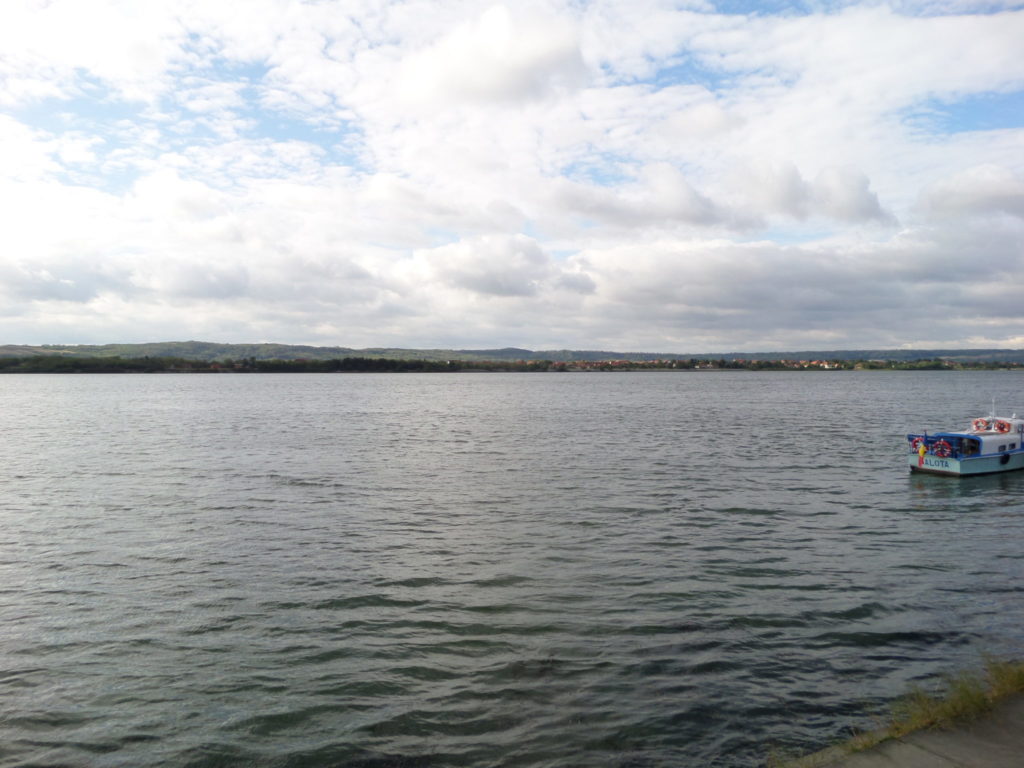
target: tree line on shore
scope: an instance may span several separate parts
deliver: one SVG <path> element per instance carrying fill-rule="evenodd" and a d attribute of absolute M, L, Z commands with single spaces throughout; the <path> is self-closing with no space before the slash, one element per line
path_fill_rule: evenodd
<path fill-rule="evenodd" d="M 321 360 L 229 359 L 212 362 L 173 357 L 144 357 L 42 355 L 25 357 L 0 357 L 0 373 L 321 373 L 344 372 L 443 372 L 478 371 L 523 372 L 576 371 L 703 370 L 841 370 L 864 369 L 907 370 L 1021 369 L 1024 363 L 1008 362 L 954 362 L 941 358 L 907 361 L 860 360 L 835 360 L 823 361 L 707 359 L 631 361 L 627 360 L 586 361 L 520 360 L 477 361 L 350 357 Z"/>

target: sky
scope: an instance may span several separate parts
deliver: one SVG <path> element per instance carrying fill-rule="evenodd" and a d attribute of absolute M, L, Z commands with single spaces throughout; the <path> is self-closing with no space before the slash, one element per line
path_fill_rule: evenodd
<path fill-rule="evenodd" d="M 963 0 L 884 2 L 593 0 L 4 0 L 0 5 L 0 344 L 170 341 L 271 342 L 356 347 L 590 349 L 692 353 L 810 349 L 1024 347 L 1024 2 Z"/>

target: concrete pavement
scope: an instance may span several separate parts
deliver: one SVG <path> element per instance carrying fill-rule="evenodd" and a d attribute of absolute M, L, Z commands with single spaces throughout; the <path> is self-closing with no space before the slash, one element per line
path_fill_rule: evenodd
<path fill-rule="evenodd" d="M 886 741 L 866 751 L 847 755 L 841 746 L 813 754 L 788 764 L 786 768 L 1024 768 L 1024 695 L 1018 695 L 1002 701 L 987 715 L 973 722 L 947 730 L 928 730 L 916 732 L 901 738 Z"/>

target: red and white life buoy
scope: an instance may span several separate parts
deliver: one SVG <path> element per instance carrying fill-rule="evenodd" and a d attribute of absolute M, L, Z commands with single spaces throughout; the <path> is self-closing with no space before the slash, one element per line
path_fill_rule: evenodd
<path fill-rule="evenodd" d="M 920 437 L 914 437 L 911 442 L 912 451 L 917 452 L 924 443 L 924 438 Z"/>
<path fill-rule="evenodd" d="M 946 440 L 939 440 L 934 443 L 932 447 L 932 452 L 936 457 L 945 458 L 950 456 L 952 452 L 952 447 Z"/>
<path fill-rule="evenodd" d="M 990 428 L 990 424 L 988 420 L 983 418 L 978 418 L 973 421 L 972 424 L 974 431 L 979 432 L 986 431 Z"/>
<path fill-rule="evenodd" d="M 1006 433 L 1010 431 L 1011 426 L 1009 422 L 1002 420 L 996 420 L 994 426 L 996 432 L 1002 433 Z"/>

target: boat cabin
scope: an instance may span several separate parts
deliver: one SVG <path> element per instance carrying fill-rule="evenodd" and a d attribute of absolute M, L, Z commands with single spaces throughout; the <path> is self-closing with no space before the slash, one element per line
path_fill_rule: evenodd
<path fill-rule="evenodd" d="M 967 430 L 907 435 L 912 455 L 911 468 L 957 474 L 991 472 L 1024 467 L 1024 421 L 1015 414 L 1008 418 L 989 417 L 974 419 Z M 1008 466 L 1013 456 L 1013 466 Z"/>

